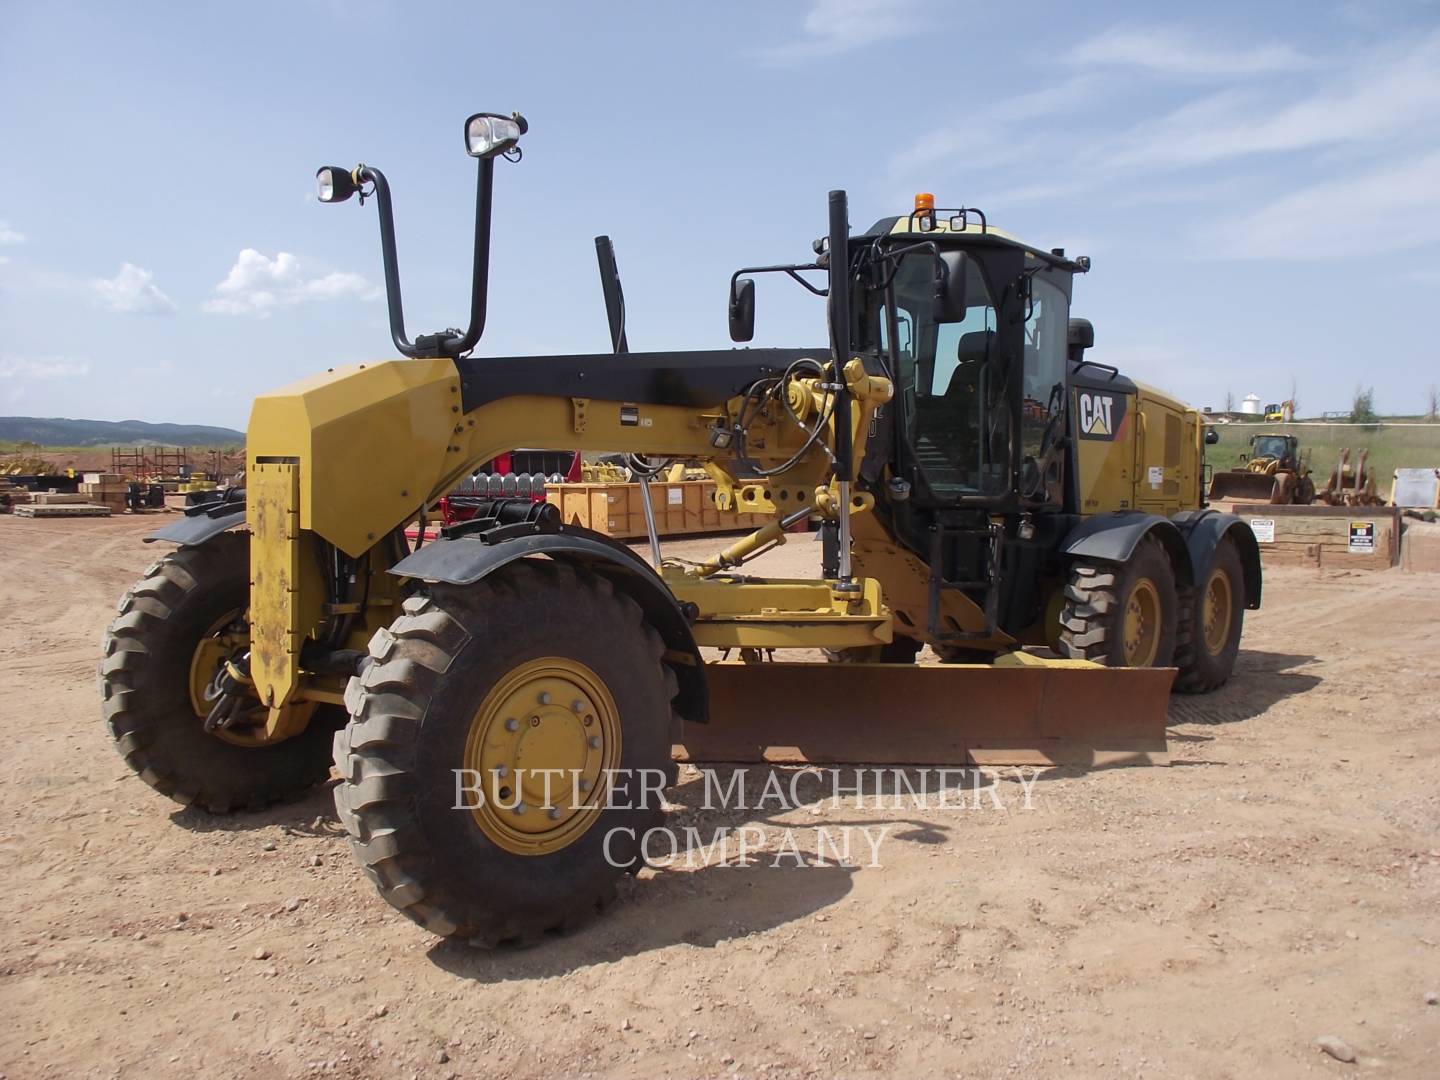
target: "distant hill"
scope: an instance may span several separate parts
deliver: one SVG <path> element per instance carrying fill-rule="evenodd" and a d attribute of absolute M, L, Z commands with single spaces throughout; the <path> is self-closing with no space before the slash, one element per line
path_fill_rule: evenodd
<path fill-rule="evenodd" d="M 244 433 L 221 427 L 165 423 L 151 423 L 137 420 L 109 421 L 57 418 L 0 417 L 0 442 L 27 442 L 49 447 L 73 447 L 140 444 L 155 444 L 177 446 L 234 446 L 244 442 Z"/>

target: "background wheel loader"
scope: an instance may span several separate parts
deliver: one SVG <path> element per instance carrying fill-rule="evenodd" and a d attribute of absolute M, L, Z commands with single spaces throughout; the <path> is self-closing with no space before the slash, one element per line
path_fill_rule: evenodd
<path fill-rule="evenodd" d="M 1208 494 L 1211 500 L 1240 500 L 1289 505 L 1308 505 L 1316 499 L 1316 489 L 1311 470 L 1309 449 L 1301 451 L 1296 435 L 1258 434 L 1250 437 L 1250 454 L 1242 456 L 1241 465 L 1235 469 L 1214 473 Z"/>
<path fill-rule="evenodd" d="M 1245 522 L 1204 508 L 1201 485 L 1206 432 L 1196 411 L 1087 358 L 1094 330 L 1069 314 L 1072 281 L 1090 262 L 1020 242 L 973 209 L 941 210 L 919 195 L 913 210 L 852 233 L 844 191 L 830 192 L 827 230 L 806 262 L 743 268 L 731 277 L 728 318 L 735 342 L 752 338 L 757 279 L 779 274 L 826 300 L 828 344 L 820 348 L 629 353 L 618 274 L 600 252 L 612 351 L 568 356 L 471 356 L 485 326 L 494 168 L 515 159 L 527 125 L 518 115 L 478 114 L 465 123 L 466 149 L 479 160 L 471 312 L 467 330 L 406 336 L 389 186 L 379 169 L 324 167 L 316 175 L 321 202 L 376 198 L 393 342 L 405 359 L 338 367 L 256 399 L 248 427 L 247 483 L 154 534 L 172 547 L 121 600 L 99 667 L 104 715 L 126 761 L 157 790 L 216 811 L 288 798 L 327 775 L 333 738 L 337 810 L 363 868 L 388 902 L 434 933 L 488 945 L 575 926 L 607 903 L 619 875 L 637 868 L 679 759 L 856 763 L 1149 760 L 1162 752 L 1169 690 L 1208 691 L 1229 678 L 1246 610 L 1260 605 L 1261 575 L 1256 542 Z M 527 498 L 496 497 L 428 543 L 407 544 L 404 530 L 478 464 L 518 447 L 624 453 L 641 480 L 673 459 L 704 462 L 722 507 L 769 515 L 771 523 L 698 564 L 666 560 L 652 535 L 651 561 Z M 816 515 L 825 521 L 821 576 L 785 580 L 745 573 L 747 561 L 785 540 L 788 526 Z M 782 650 L 825 650 L 838 664 L 773 661 Z M 924 645 L 952 664 L 916 666 Z"/>

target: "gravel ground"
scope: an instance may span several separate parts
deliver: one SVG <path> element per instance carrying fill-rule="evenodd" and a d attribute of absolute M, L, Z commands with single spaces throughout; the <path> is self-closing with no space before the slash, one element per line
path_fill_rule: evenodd
<path fill-rule="evenodd" d="M 707 810 L 697 774 L 683 775 L 674 820 L 709 832 L 721 824 L 760 830 L 773 853 L 790 827 L 803 858 L 642 871 L 604 919 L 528 950 L 487 953 L 435 940 L 385 906 L 352 862 L 324 788 L 294 806 L 218 819 L 169 803 L 126 770 L 100 721 L 94 677 L 98 640 L 119 595 L 154 556 L 139 540 L 154 520 L 26 521 L 0 517 L 5 622 L 0 627 L 0 723 L 12 749 L 0 763 L 4 920 L 0 944 L 0 1067 L 9 1077 L 513 1077 L 987 1075 L 1286 1076 L 1359 1070 L 1377 1075 L 1435 1076 L 1440 1037 L 1440 954 L 1440 720 L 1435 683 L 1440 646 L 1440 575 L 1282 570 L 1268 574 L 1265 608 L 1249 617 L 1236 679 L 1215 696 L 1172 702 L 1171 768 L 1061 769 L 965 779 L 946 807 L 827 801 L 814 809 Z M 815 858 L 815 828 L 886 830 L 876 866 L 862 847 L 846 865 Z M 806 572 L 817 562 L 815 545 L 799 540 L 765 558 L 772 572 Z"/>

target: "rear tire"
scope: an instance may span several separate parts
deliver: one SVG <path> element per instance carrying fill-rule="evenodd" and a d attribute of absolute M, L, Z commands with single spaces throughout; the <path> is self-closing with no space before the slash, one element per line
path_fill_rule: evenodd
<path fill-rule="evenodd" d="M 549 560 L 520 560 L 467 587 L 435 586 L 404 601 L 405 614 L 371 639 L 372 666 L 346 690 L 352 721 L 335 737 L 335 762 L 343 778 L 334 795 L 355 856 L 387 902 L 432 933 L 485 946 L 536 940 L 547 931 L 573 929 L 608 904 L 622 875 L 640 869 L 643 837 L 663 821 L 663 801 L 655 788 L 640 792 L 637 770 L 658 771 L 665 787 L 676 781 L 671 749 L 676 676 L 663 662 L 664 645 L 637 605 L 604 578 Z M 558 779 L 549 809 L 531 788 L 535 772 L 576 754 L 591 769 L 591 751 L 608 756 L 629 786 L 611 802 L 571 798 L 573 779 Z M 505 774 L 475 754 L 498 755 L 513 764 Z M 570 680 L 584 689 L 539 693 Z M 471 792 L 459 792 L 463 767 Z M 575 716 L 584 716 L 586 729 L 575 729 Z M 499 786 L 504 775 L 517 790 Z M 585 804 L 601 807 L 588 817 Z"/>
<path fill-rule="evenodd" d="M 1179 670 L 1174 689 L 1186 693 L 1207 693 L 1224 685 L 1231 676 L 1238 655 L 1246 600 L 1243 565 L 1236 544 L 1225 538 L 1217 547 L 1214 560 L 1206 579 L 1182 593 L 1175 662 Z"/>
<path fill-rule="evenodd" d="M 1109 666 L 1166 667 L 1173 663 L 1176 647 L 1179 602 L 1173 568 L 1160 541 L 1146 536 L 1124 564 L 1080 559 L 1071 568 L 1061 615 L 1060 651 L 1068 658 L 1089 660 Z"/>
<path fill-rule="evenodd" d="M 208 732 L 191 696 L 191 663 L 202 640 L 229 613 L 245 611 L 249 598 L 248 534 L 224 533 L 201 546 L 180 548 L 161 557 L 119 601 L 117 616 L 105 632 L 99 678 L 104 718 L 122 756 L 147 784 L 183 805 L 192 803 L 212 813 L 259 808 L 272 803 L 297 799 L 330 775 L 329 743 L 345 715 L 338 706 L 319 705 L 304 731 L 282 742 L 247 747 Z"/>

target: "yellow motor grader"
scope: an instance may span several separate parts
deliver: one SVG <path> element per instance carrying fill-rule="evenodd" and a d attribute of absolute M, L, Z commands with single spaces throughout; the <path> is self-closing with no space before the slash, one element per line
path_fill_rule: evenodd
<path fill-rule="evenodd" d="M 246 480 L 153 536 L 172 546 L 121 599 L 99 669 L 104 716 L 124 758 L 156 790 L 215 813 L 295 797 L 337 770 L 336 806 L 360 863 L 388 901 L 431 931 L 488 945 L 574 925 L 606 902 L 619 875 L 637 867 L 679 760 L 845 763 L 1142 762 L 1163 754 L 1169 691 L 1207 691 L 1226 681 L 1236 658 L 1244 611 L 1260 604 L 1261 574 L 1255 538 L 1242 520 L 1205 509 L 1201 488 L 1206 431 L 1195 411 L 1087 357 L 1094 330 L 1069 314 L 1073 279 L 1090 261 L 1031 246 L 991 226 L 978 209 L 943 210 L 921 195 L 911 210 L 852 233 L 845 192 L 830 192 L 827 229 L 806 261 L 736 270 L 727 307 L 734 342 L 753 337 L 756 280 L 784 276 L 825 301 L 829 342 L 821 347 L 630 353 L 613 253 L 599 248 L 612 349 L 582 356 L 474 356 L 485 325 L 495 167 L 519 157 L 520 115 L 475 114 L 463 130 L 479 168 L 469 328 L 406 336 L 389 186 L 380 169 L 327 167 L 317 173 L 320 201 L 376 200 L 393 341 L 403 359 L 340 366 L 256 399 L 248 427 Z M 770 524 L 698 563 L 666 559 L 652 530 L 650 556 L 563 521 L 548 504 L 499 496 L 428 543 L 405 532 L 479 463 L 517 447 L 623 453 L 642 483 L 672 461 L 703 462 L 722 508 L 769 515 Z M 823 520 L 818 576 L 781 580 L 746 567 L 799 521 Z M 778 661 L 784 650 L 824 650 L 833 664 Z M 925 646 L 945 663 L 915 664 Z"/>

